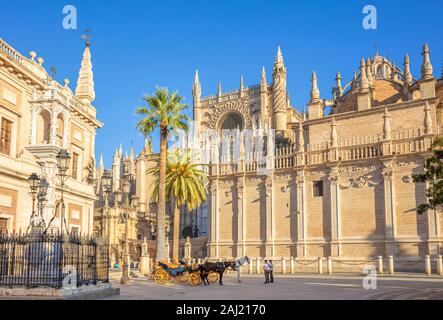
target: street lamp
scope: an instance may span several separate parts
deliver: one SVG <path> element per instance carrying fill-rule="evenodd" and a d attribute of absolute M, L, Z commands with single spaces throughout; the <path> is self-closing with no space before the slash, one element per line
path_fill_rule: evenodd
<path fill-rule="evenodd" d="M 68 234 L 69 234 L 65 218 L 65 214 L 64 191 L 64 185 L 68 177 L 67 172 L 70 165 L 70 161 L 71 157 L 68 151 L 64 149 L 59 151 L 56 157 L 57 161 L 58 172 L 57 177 L 59 178 L 61 185 L 61 212 L 60 223 L 61 235 L 63 235 L 64 227 L 65 227 Z"/>
<path fill-rule="evenodd" d="M 122 183 L 122 191 L 114 191 L 116 202 L 120 210 L 119 223 L 125 223 L 125 233 L 123 257 L 123 266 L 122 271 L 121 284 L 128 284 L 130 281 L 129 273 L 130 271 L 129 265 L 130 261 L 129 254 L 129 243 L 128 239 L 129 231 L 129 221 L 131 217 L 131 213 L 134 209 L 134 206 L 137 202 L 136 198 L 131 196 L 130 192 L 132 180 L 132 176 L 124 176 Z"/>
<path fill-rule="evenodd" d="M 104 198 L 104 205 L 102 217 L 101 222 L 101 227 L 100 234 L 102 237 L 107 235 L 110 234 L 110 227 L 109 206 L 109 198 L 111 187 L 112 176 L 108 170 L 105 170 L 102 176 L 102 183 Z M 106 219 L 108 219 L 108 227 L 106 224 Z M 104 229 L 107 232 L 103 232 Z"/>
<path fill-rule="evenodd" d="M 45 178 L 38 179 L 38 187 L 37 186 L 37 182 L 36 177 L 31 175 L 32 179 L 29 179 L 31 186 L 31 193 L 34 192 L 38 202 L 38 213 L 33 215 L 33 217 L 31 217 L 31 221 L 30 226 L 35 233 L 36 230 L 39 234 L 43 231 L 44 227 L 43 209 L 45 204 L 47 200 L 46 197 L 49 185 Z"/>
<path fill-rule="evenodd" d="M 30 224 L 28 228 L 32 226 L 35 222 L 34 220 L 37 218 L 35 208 L 35 201 L 37 197 L 38 192 L 40 183 L 40 179 L 38 175 L 36 173 L 32 173 L 29 177 L 28 179 L 30 190 L 29 195 L 31 196 L 32 200 L 32 212 L 30 220 Z"/>

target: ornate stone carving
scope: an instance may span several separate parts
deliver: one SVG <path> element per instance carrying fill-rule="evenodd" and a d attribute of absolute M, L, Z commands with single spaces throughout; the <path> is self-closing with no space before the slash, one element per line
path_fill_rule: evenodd
<path fill-rule="evenodd" d="M 411 175 L 406 175 L 402 177 L 402 181 L 405 183 L 412 183 L 413 181 L 413 179 Z"/>
<path fill-rule="evenodd" d="M 303 184 L 305 181 L 305 177 L 301 175 L 299 175 L 295 177 L 296 184 L 299 185 Z"/>
<path fill-rule="evenodd" d="M 208 128 L 215 129 L 219 120 L 225 115 L 230 112 L 235 111 L 239 112 L 242 116 L 245 123 L 245 127 L 251 127 L 251 122 L 250 109 L 248 103 L 248 99 L 241 99 L 233 101 L 229 101 L 221 105 L 214 106 L 207 111 L 208 119 L 207 124 Z"/>
<path fill-rule="evenodd" d="M 392 166 L 386 166 L 382 169 L 381 174 L 382 175 L 384 179 L 391 179 L 393 174 L 393 171 Z"/>

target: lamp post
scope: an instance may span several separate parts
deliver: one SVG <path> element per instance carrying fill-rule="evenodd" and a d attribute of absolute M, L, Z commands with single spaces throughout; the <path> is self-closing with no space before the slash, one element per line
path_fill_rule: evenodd
<path fill-rule="evenodd" d="M 110 222 L 109 224 L 110 219 L 109 214 L 109 199 L 111 184 L 111 180 L 112 178 L 110 174 L 107 170 L 105 170 L 102 176 L 102 183 L 104 198 L 104 204 L 102 217 L 101 221 L 101 225 L 100 236 L 105 237 L 107 237 L 110 232 Z M 107 220 L 105 219 L 109 219 L 109 221 L 105 221 Z M 105 222 L 108 222 L 108 226 L 107 223 Z"/>
<path fill-rule="evenodd" d="M 36 173 L 32 173 L 28 180 L 30 186 L 30 190 L 29 195 L 31 196 L 32 200 L 32 212 L 30 220 L 30 226 L 34 218 L 36 217 L 35 206 L 35 202 L 37 195 L 38 192 L 40 179 Z"/>
<path fill-rule="evenodd" d="M 132 178 L 131 176 L 125 176 L 122 181 L 122 187 L 123 191 L 115 191 L 116 201 L 120 210 L 119 219 L 119 223 L 125 223 L 125 235 L 123 251 L 123 266 L 122 271 L 121 284 L 128 285 L 130 281 L 130 277 L 129 273 L 130 271 L 129 242 L 129 221 L 131 217 L 131 213 L 136 205 L 137 199 L 130 194 L 130 190 L 131 186 Z"/>
<path fill-rule="evenodd" d="M 64 226 L 68 234 L 69 234 L 65 217 L 64 191 L 64 185 L 68 177 L 67 172 L 70 165 L 70 161 L 71 157 L 68 151 L 63 149 L 56 155 L 58 171 L 57 177 L 59 178 L 61 185 L 61 211 L 60 224 L 61 236 L 64 232 Z"/>
<path fill-rule="evenodd" d="M 29 193 L 32 199 L 32 212 L 29 225 L 27 230 L 28 232 L 30 227 L 34 233 L 40 233 L 44 230 L 43 208 L 46 201 L 46 196 L 49 185 L 45 178 L 40 178 L 36 173 L 32 173 L 28 180 L 30 188 L 30 192 Z M 37 213 L 35 207 L 35 203 L 36 199 L 38 203 Z"/>

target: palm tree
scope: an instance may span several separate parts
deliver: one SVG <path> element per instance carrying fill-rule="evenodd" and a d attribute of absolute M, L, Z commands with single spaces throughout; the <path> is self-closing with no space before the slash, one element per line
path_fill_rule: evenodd
<path fill-rule="evenodd" d="M 203 203 L 206 202 L 207 187 L 208 181 L 206 173 L 203 170 L 199 169 L 200 165 L 193 163 L 188 153 L 183 154 L 178 151 L 169 155 L 167 163 L 166 186 L 166 194 L 168 200 L 173 201 L 174 205 L 173 237 L 172 254 L 173 261 L 178 262 L 179 256 L 180 209 L 185 205 L 189 211 L 196 209 Z M 159 190 L 159 179 L 154 179 L 153 197 L 156 197 Z M 159 177 L 159 169 L 155 167 L 152 171 L 155 177 Z"/>
<path fill-rule="evenodd" d="M 157 195 L 157 220 L 156 261 L 164 260 L 166 258 L 165 245 L 166 236 L 165 233 L 165 207 L 166 203 L 165 190 L 167 151 L 167 143 L 169 134 L 172 130 L 181 129 L 188 130 L 188 124 L 189 118 L 181 113 L 187 106 L 181 103 L 182 97 L 176 92 L 170 93 L 167 88 L 157 88 L 153 95 L 146 95 L 143 99 L 147 104 L 147 106 L 137 108 L 135 113 L 143 117 L 137 124 L 138 130 L 146 137 L 150 136 L 155 129 L 159 128 L 160 132 L 160 145 L 159 168 L 159 173 L 158 177 L 159 183 L 159 189 Z"/>

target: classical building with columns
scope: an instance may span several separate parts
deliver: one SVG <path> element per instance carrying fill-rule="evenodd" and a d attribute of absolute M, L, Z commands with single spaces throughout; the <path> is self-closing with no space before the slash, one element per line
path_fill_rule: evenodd
<path fill-rule="evenodd" d="M 93 214 L 95 195 L 93 187 L 94 169 L 94 154 L 96 130 L 103 125 L 96 117 L 96 109 L 92 104 L 95 99 L 94 85 L 89 42 L 85 48 L 75 92 L 70 89 L 68 79 L 62 85 L 53 79 L 55 70 L 51 68 L 51 75 L 45 70 L 43 58 L 37 56 L 35 52 L 31 51 L 29 57 L 25 57 L 0 38 L 0 127 L 1 131 L 0 148 L 0 232 L 26 231 L 30 223 L 32 208 L 28 178 L 33 172 L 45 178 L 49 184 L 43 215 L 46 225 L 53 219 L 50 227 L 56 229 L 60 226 L 60 182 L 56 176 L 58 172 L 56 156 L 61 149 L 67 149 L 71 156 L 69 177 L 64 188 L 64 195 L 66 211 L 66 220 L 69 231 L 84 234 L 91 234 L 93 230 Z"/>
<path fill-rule="evenodd" d="M 208 201 L 209 227 L 209 257 L 217 259 L 243 256 L 258 257 L 322 257 L 365 258 L 379 256 L 417 256 L 443 254 L 442 241 L 443 213 L 431 211 L 417 216 L 416 207 L 426 201 L 425 184 L 413 182 L 412 175 L 423 172 L 425 159 L 429 156 L 429 148 L 435 136 L 440 135 L 443 118 L 443 80 L 435 78 L 428 46 L 423 45 L 421 74 L 415 77 L 411 74 L 409 57 L 406 55 L 402 69 L 378 53 L 371 58 L 361 60 L 359 69 L 348 83 L 343 82 L 339 72 L 330 99 L 322 98 L 317 85 L 317 77 L 314 71 L 307 112 L 298 112 L 288 99 L 286 77 L 287 73 L 282 54 L 279 47 L 274 63 L 270 85 L 264 67 L 259 84 L 247 87 L 241 78 L 239 89 L 229 92 L 223 92 L 220 84 L 217 95 L 202 97 L 199 74 L 196 73 L 193 89 L 196 135 L 202 157 L 211 157 L 208 173 L 210 181 Z M 255 141 L 253 149 L 246 147 L 246 139 Z M 236 143 L 240 151 L 235 155 Z"/>

